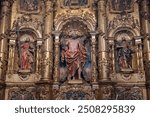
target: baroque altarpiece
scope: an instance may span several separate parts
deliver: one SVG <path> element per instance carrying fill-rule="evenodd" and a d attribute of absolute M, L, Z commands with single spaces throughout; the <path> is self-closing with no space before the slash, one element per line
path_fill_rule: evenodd
<path fill-rule="evenodd" d="M 1 0 L 0 6 L 0 99 L 11 100 L 82 100 L 98 100 L 102 99 L 109 100 L 137 100 L 150 99 L 150 0 Z"/>

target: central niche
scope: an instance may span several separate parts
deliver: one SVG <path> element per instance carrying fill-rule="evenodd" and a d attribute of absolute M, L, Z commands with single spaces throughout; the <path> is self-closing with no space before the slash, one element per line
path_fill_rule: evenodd
<path fill-rule="evenodd" d="M 90 39 L 89 30 L 86 25 L 81 22 L 77 20 L 72 20 L 64 25 L 62 31 L 61 43 L 60 50 L 60 80 L 64 82 L 68 80 L 69 81 L 90 81 L 91 77 L 91 56 Z"/>

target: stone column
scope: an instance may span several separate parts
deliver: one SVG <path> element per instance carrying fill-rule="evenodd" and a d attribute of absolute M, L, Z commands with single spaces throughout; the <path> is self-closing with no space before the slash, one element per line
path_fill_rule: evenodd
<path fill-rule="evenodd" d="M 14 72 L 14 65 L 15 51 L 16 39 L 17 37 L 16 32 L 10 32 L 9 45 L 9 52 L 8 63 L 7 70 L 7 74 L 13 74 Z"/>
<path fill-rule="evenodd" d="M 4 79 L 6 73 L 6 69 L 7 55 L 8 44 L 8 40 L 6 36 L 6 34 L 8 30 L 10 27 L 10 21 L 11 23 L 10 18 L 10 12 L 11 6 L 13 1 L 11 0 L 3 0 L 1 3 L 1 10 L 0 25 L 0 35 L 1 33 L 0 42 L 0 81 L 4 81 L 5 77 Z"/>
<path fill-rule="evenodd" d="M 137 49 L 137 56 L 138 70 L 140 72 L 144 72 L 144 68 L 143 59 L 143 52 L 142 45 L 143 47 L 142 41 L 142 37 L 140 36 L 136 37 L 134 37 L 135 39 L 135 43 L 137 47 L 138 51 Z"/>
<path fill-rule="evenodd" d="M 40 69 L 42 68 L 40 68 L 41 66 L 40 62 L 42 58 L 41 57 L 42 52 L 41 54 L 42 39 L 38 39 L 37 42 L 36 47 L 37 45 L 36 56 L 36 73 L 40 73 Z"/>
<path fill-rule="evenodd" d="M 52 36 L 53 24 L 53 4 L 52 0 L 44 0 L 45 4 L 45 11 L 44 26 L 44 36 L 43 34 L 44 38 L 43 51 L 43 63 L 42 72 L 42 76 L 41 80 L 45 81 L 49 81 L 52 80 L 53 62 L 53 40 Z"/>
<path fill-rule="evenodd" d="M 141 15 L 142 21 L 142 27 L 144 32 L 143 33 L 144 39 L 143 43 L 144 41 L 144 47 L 143 45 L 144 49 L 144 59 L 145 63 L 146 77 L 148 78 L 146 78 L 150 85 L 150 68 L 149 70 L 150 66 L 150 21 L 149 23 L 150 19 L 150 12 L 149 14 L 150 7 L 149 9 L 150 2 L 149 4 L 148 0 L 143 0 L 142 3 L 141 7 L 142 7 Z"/>
<path fill-rule="evenodd" d="M 93 83 L 97 83 L 97 79 L 98 75 L 97 72 L 97 68 L 96 55 L 97 55 L 96 48 L 96 43 L 97 45 L 96 38 L 97 32 L 90 32 L 91 36 L 91 44 L 92 46 L 91 51 L 92 51 L 91 55 L 92 61 L 92 81 Z"/>
<path fill-rule="evenodd" d="M 106 0 L 99 0 L 98 5 L 98 30 L 100 34 L 98 40 L 98 55 L 99 61 L 98 59 L 99 74 L 100 72 L 99 79 L 102 81 L 107 81 L 109 80 L 109 76 L 108 73 L 109 75 L 108 62 L 108 52 L 106 40 L 107 36 L 106 38 L 107 33 L 106 28 L 106 20 L 107 22 L 106 13 Z"/>
<path fill-rule="evenodd" d="M 59 35 L 60 37 L 61 32 L 56 32 L 58 31 L 54 32 L 55 38 L 54 47 L 55 45 L 55 53 L 54 57 L 55 55 L 54 62 L 54 82 L 56 85 L 59 81 L 59 79 L 60 75 L 59 77 L 60 72 L 59 68 L 60 64 L 59 66 L 60 60 L 60 40 Z"/>

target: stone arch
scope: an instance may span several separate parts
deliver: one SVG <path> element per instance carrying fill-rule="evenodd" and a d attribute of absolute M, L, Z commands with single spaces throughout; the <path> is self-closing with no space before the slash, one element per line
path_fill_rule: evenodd
<path fill-rule="evenodd" d="M 135 36 L 140 36 L 140 32 L 138 28 L 136 28 L 134 29 L 129 26 L 125 26 L 127 27 L 119 27 L 111 31 L 110 30 L 109 37 L 115 37 L 116 34 L 121 31 L 125 31 L 126 30 L 130 32 Z"/>
<path fill-rule="evenodd" d="M 96 19 L 94 15 L 92 13 L 86 12 L 85 13 L 81 12 L 82 13 L 78 12 L 80 13 L 74 13 L 70 14 L 72 13 L 68 14 L 62 13 L 63 14 L 58 14 L 55 19 L 55 30 L 60 31 L 66 23 L 71 21 L 72 20 L 77 20 L 81 22 L 87 26 L 90 31 L 95 31 L 96 27 Z"/>
<path fill-rule="evenodd" d="M 22 26 L 18 29 L 21 31 L 25 31 L 33 33 L 36 38 L 42 38 L 42 35 L 38 29 L 37 31 L 34 27 L 30 26 L 26 27 L 27 26 Z"/>

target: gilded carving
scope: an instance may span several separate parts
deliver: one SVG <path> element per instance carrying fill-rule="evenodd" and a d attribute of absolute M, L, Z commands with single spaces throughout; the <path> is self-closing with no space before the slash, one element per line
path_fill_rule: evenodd
<path fill-rule="evenodd" d="M 21 87 L 13 87 L 9 89 L 8 98 L 10 100 L 35 100 L 36 99 L 35 96 L 35 88 L 33 87 L 23 86 L 19 86 Z"/>
<path fill-rule="evenodd" d="M 95 99 L 95 97 L 93 91 L 90 86 L 85 87 L 87 86 L 73 85 L 69 85 L 71 86 L 62 87 L 60 88 L 58 93 L 53 95 L 55 96 L 54 97 L 58 100 L 89 100 L 93 99 L 91 100 Z"/>
<path fill-rule="evenodd" d="M 116 87 L 115 89 L 116 95 L 115 99 L 118 100 L 142 100 L 143 98 L 143 93 L 141 88 L 139 87 Z"/>
<path fill-rule="evenodd" d="M 107 27 L 109 31 L 115 29 L 117 29 L 119 27 L 129 27 L 127 26 L 134 28 L 138 28 L 139 30 L 140 25 L 138 20 L 134 18 L 135 17 L 130 14 L 126 14 L 120 15 L 120 14 L 115 17 L 114 18 L 112 21 L 109 21 L 108 26 L 109 27 Z"/>
<path fill-rule="evenodd" d="M 16 30 L 17 31 L 22 28 L 32 28 L 41 32 L 42 32 L 42 28 L 43 24 L 41 21 L 36 18 L 33 19 L 31 16 L 32 15 L 21 15 L 23 16 L 19 17 L 15 20 L 14 20 L 12 28 L 12 30 Z"/>
<path fill-rule="evenodd" d="M 100 89 L 102 90 L 102 95 L 104 100 L 109 100 L 113 99 L 114 93 L 113 95 L 114 89 L 112 86 L 104 86 Z"/>
<path fill-rule="evenodd" d="M 133 11 L 133 7 L 132 9 L 133 5 L 133 0 L 110 0 L 111 8 L 110 7 L 111 11 L 111 12 L 116 13 L 120 13 L 125 11 L 129 12 Z"/>
<path fill-rule="evenodd" d="M 38 87 L 36 91 L 36 95 L 37 99 L 44 100 L 50 99 L 49 98 L 50 93 L 49 95 L 50 92 L 49 91 L 49 86 L 45 85 L 42 85 Z"/>
<path fill-rule="evenodd" d="M 19 11 L 23 13 L 38 13 L 39 12 L 39 8 L 40 2 L 39 0 L 19 0 L 18 12 Z"/>
<path fill-rule="evenodd" d="M 146 99 L 149 92 L 147 87 L 143 85 L 149 81 L 150 58 L 149 49 L 150 42 L 149 27 L 149 7 L 148 0 L 69 0 L 1 0 L 0 5 L 0 51 L 0 99 L 39 99 L 43 100 L 50 99 L 68 100 L 119 99 Z M 117 83 L 113 85 L 115 81 Z"/>

